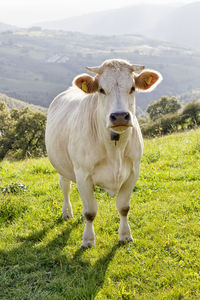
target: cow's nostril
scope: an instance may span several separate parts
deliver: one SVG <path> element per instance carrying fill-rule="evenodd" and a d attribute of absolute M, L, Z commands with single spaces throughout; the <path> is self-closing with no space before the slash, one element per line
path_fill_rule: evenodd
<path fill-rule="evenodd" d="M 117 120 L 117 118 L 113 112 L 110 116 L 110 120 L 113 122 Z"/>
<path fill-rule="evenodd" d="M 127 122 L 128 121 L 130 120 L 130 115 L 131 114 L 127 113 L 124 118 Z"/>

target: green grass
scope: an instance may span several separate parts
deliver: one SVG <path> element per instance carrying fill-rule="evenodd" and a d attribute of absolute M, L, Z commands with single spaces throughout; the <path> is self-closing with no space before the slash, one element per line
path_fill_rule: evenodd
<path fill-rule="evenodd" d="M 65 222 L 61 219 L 62 194 L 58 184 L 58 175 L 46 158 L 13 162 L 3 161 L 0 165 L 0 195 L 1 199 L 0 220 L 0 299 L 143 299 L 200 299 L 200 163 L 200 130 L 145 141 L 145 150 L 142 162 L 141 174 L 132 196 L 131 207 L 129 218 L 134 242 L 119 246 L 118 241 L 118 232 L 119 219 L 115 206 L 115 199 L 111 199 L 105 192 L 97 188 L 95 192 L 98 203 L 98 213 L 94 223 L 96 235 L 96 247 L 84 251 L 80 249 L 84 223 L 81 218 L 82 205 L 75 183 L 72 188 L 71 195 L 74 212 L 74 218 Z"/>

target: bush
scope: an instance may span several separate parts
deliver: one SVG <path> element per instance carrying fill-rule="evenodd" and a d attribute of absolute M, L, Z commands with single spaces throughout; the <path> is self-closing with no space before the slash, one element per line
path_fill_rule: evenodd
<path fill-rule="evenodd" d="M 161 135 L 163 135 L 177 131 L 180 124 L 180 115 L 176 113 L 174 114 L 169 114 L 161 118 L 160 118 L 153 122 L 141 125 L 141 129 L 144 137 L 153 137 Z"/>
<path fill-rule="evenodd" d="M 185 119 L 190 118 L 191 120 L 191 125 L 198 125 L 200 124 L 200 120 L 199 116 L 200 112 L 200 101 L 193 101 L 187 104 L 186 105 L 183 110 L 182 115 L 183 115 Z"/>
<path fill-rule="evenodd" d="M 22 110 L 18 110 L 14 109 L 10 114 L 7 110 L 6 112 L 7 116 L 7 126 L 8 127 L 4 126 L 3 131 L 0 127 L 0 159 L 3 159 L 4 157 L 8 157 L 16 159 L 22 159 L 26 157 L 38 157 L 46 155 L 45 140 L 45 136 L 46 116 L 42 113 L 38 112 L 34 112 L 26 108 Z"/>

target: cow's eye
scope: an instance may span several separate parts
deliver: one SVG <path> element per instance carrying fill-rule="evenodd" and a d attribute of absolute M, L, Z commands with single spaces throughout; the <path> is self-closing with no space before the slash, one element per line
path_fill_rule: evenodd
<path fill-rule="evenodd" d="M 131 93 L 135 92 L 135 86 L 131 86 L 133 87 L 131 88 L 129 94 L 133 94 Z"/>
<path fill-rule="evenodd" d="M 99 92 L 105 95 L 106 94 L 103 88 L 99 88 Z"/>

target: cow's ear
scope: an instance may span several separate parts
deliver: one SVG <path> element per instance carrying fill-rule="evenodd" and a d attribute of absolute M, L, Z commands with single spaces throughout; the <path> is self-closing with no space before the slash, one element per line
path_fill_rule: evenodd
<path fill-rule="evenodd" d="M 137 89 L 144 92 L 148 92 L 153 90 L 162 80 L 162 76 L 159 72 L 152 70 L 144 70 L 144 71 L 139 74 L 140 75 L 135 75 L 135 79 L 136 89 Z"/>
<path fill-rule="evenodd" d="M 77 86 L 79 88 L 86 93 L 93 93 L 97 91 L 98 89 L 98 81 L 96 77 L 93 77 L 87 74 L 83 74 L 78 76 L 73 80 L 73 84 Z"/>

